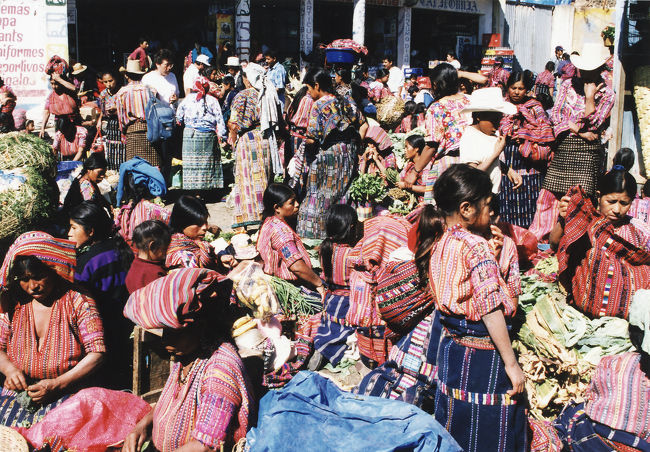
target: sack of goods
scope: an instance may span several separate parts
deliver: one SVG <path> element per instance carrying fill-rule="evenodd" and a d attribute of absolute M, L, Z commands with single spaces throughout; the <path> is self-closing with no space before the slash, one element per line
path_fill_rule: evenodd
<path fill-rule="evenodd" d="M 58 203 L 58 190 L 54 178 L 56 171 L 56 162 L 51 146 L 41 139 L 26 133 L 13 132 L 0 136 L 0 219 L 0 240 L 12 240 L 20 234 L 47 222 L 55 213 Z"/>

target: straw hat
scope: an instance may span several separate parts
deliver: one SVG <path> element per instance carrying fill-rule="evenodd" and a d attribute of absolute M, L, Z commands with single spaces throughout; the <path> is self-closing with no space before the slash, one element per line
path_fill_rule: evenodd
<path fill-rule="evenodd" d="M 16 431 L 8 427 L 4 426 L 0 426 L 0 450 L 8 452 L 28 452 L 29 450 L 28 444 L 22 435 Z"/>
<path fill-rule="evenodd" d="M 507 115 L 512 115 L 517 113 L 517 107 L 511 103 L 504 101 L 501 89 L 497 87 L 492 87 L 475 90 L 470 96 L 470 104 L 460 112 L 462 113 L 483 112 L 498 112 Z"/>
<path fill-rule="evenodd" d="M 589 71 L 595 70 L 604 65 L 609 57 L 606 53 L 606 49 L 602 44 L 592 43 L 585 43 L 580 55 L 571 55 L 570 60 L 573 65 L 580 70 Z"/>
<path fill-rule="evenodd" d="M 87 69 L 87 66 L 80 63 L 75 63 L 72 68 L 72 75 L 77 75 L 83 72 Z"/>
<path fill-rule="evenodd" d="M 231 56 L 227 58 L 226 66 L 229 67 L 239 67 L 240 65 L 240 61 L 238 57 L 234 56 Z"/>
<path fill-rule="evenodd" d="M 140 62 L 137 60 L 127 60 L 127 64 L 125 70 L 126 73 L 139 74 L 143 74 L 146 72 L 141 69 Z"/>

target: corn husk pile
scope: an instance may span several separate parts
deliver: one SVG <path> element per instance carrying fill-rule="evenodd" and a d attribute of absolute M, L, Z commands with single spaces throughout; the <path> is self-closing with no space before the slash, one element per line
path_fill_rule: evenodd
<path fill-rule="evenodd" d="M 393 130 L 400 124 L 404 111 L 404 101 L 396 96 L 386 96 L 379 101 L 376 105 L 377 113 L 377 120 L 385 130 Z"/>
<path fill-rule="evenodd" d="M 641 139 L 643 159 L 647 177 L 650 172 L 650 66 L 640 66 L 635 71 L 633 75 L 634 87 L 634 96 L 637 112 L 637 116 L 639 120 L 639 128 Z"/>
<path fill-rule="evenodd" d="M 522 287 L 524 293 L 520 298 L 520 319 L 523 323 L 517 333 L 517 338 L 512 344 L 519 353 L 519 362 L 527 378 L 526 386 L 533 416 L 542 420 L 550 420 L 556 417 L 567 402 L 572 399 L 580 402 L 591 379 L 592 372 L 602 357 L 630 351 L 633 347 L 628 338 L 628 322 L 623 319 L 607 317 L 592 320 L 566 303 L 566 297 L 557 283 L 541 282 L 537 276 L 523 276 Z"/>
<path fill-rule="evenodd" d="M 18 132 L 0 135 L 0 170 L 18 177 L 22 181 L 17 187 L 15 183 L 16 179 L 4 178 L 5 183 L 0 183 L 0 236 L 0 240 L 10 240 L 14 238 L 39 224 L 43 224 L 55 213 L 58 201 L 58 189 L 54 179 L 56 171 L 56 161 L 51 148 L 46 142 L 32 135 Z"/>

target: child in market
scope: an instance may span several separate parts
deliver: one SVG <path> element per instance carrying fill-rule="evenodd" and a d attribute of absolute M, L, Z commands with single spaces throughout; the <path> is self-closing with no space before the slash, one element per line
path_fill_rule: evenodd
<path fill-rule="evenodd" d="M 396 185 L 400 188 L 409 191 L 417 195 L 418 201 L 422 202 L 426 188 L 423 182 L 423 174 L 428 174 L 433 162 L 429 162 L 418 175 L 414 183 L 405 182 L 406 175 L 412 171 L 421 158 L 422 152 L 426 144 L 424 137 L 419 135 L 411 135 L 405 138 L 404 154 L 407 162 L 400 174 L 400 179 Z"/>
<path fill-rule="evenodd" d="M 325 299 L 325 308 L 314 341 L 315 348 L 335 366 L 339 363 L 347 349 L 347 339 L 355 332 L 354 328 L 346 324 L 345 317 L 349 309 L 350 289 L 350 276 L 355 267 L 361 266 L 361 248 L 357 246 L 361 229 L 355 209 L 348 205 L 342 204 L 336 204 L 329 210 L 326 221 L 326 229 L 327 237 L 320 246 L 320 256 L 323 273 L 328 284 L 328 290 Z"/>
<path fill-rule="evenodd" d="M 467 127 L 460 140 L 460 162 L 469 164 L 489 174 L 493 187 L 493 193 L 498 194 L 500 190 L 502 171 L 507 171 L 508 176 L 517 189 L 521 184 L 521 176 L 509 169 L 502 169 L 499 158 L 505 147 L 506 141 L 505 137 L 496 135 L 503 115 L 513 115 L 517 113 L 517 109 L 513 104 L 504 101 L 501 90 L 497 88 L 485 88 L 473 92 L 470 98 L 470 103 L 461 113 L 472 113 L 473 124 Z"/>
<path fill-rule="evenodd" d="M 393 144 L 387 133 L 379 126 L 372 125 L 368 129 L 364 140 L 365 148 L 364 153 L 360 156 L 359 163 L 359 172 L 362 174 L 374 174 L 385 175 L 386 169 L 391 168 L 395 169 L 397 165 L 395 156 L 393 152 Z"/>
<path fill-rule="evenodd" d="M 443 329 L 437 356 L 438 373 L 435 414 L 436 421 L 445 426 L 464 451 L 475 452 L 486 450 L 514 451 L 525 450 L 527 445 L 526 402 L 522 400 L 525 378 L 513 350 L 508 331 L 518 303 L 502 276 L 499 264 L 489 243 L 484 237 L 490 230 L 491 220 L 490 216 L 493 185 L 487 173 L 465 164 L 457 164 L 452 166 L 437 179 L 433 192 L 444 234 L 433 244 L 428 272 L 429 282 Z"/>
<path fill-rule="evenodd" d="M 137 254 L 134 259 L 126 278 L 125 283 L 129 294 L 147 285 L 151 282 L 168 274 L 164 264 L 167 252 L 171 239 L 171 231 L 168 225 L 159 220 L 148 220 L 135 227 L 133 234 L 133 243 L 137 249 Z"/>

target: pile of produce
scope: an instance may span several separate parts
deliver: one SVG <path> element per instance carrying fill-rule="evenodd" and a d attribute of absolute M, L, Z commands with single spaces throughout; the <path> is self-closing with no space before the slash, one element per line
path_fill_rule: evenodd
<path fill-rule="evenodd" d="M 44 141 L 32 135 L 17 132 L 0 135 L 0 219 L 0 240 L 10 240 L 40 224 L 45 223 L 55 213 L 58 203 L 58 190 L 54 180 L 56 169 L 56 161 L 51 147 Z"/>
<path fill-rule="evenodd" d="M 383 98 L 376 104 L 377 114 L 377 120 L 385 130 L 394 130 L 401 122 L 404 111 L 404 101 L 396 96 L 388 96 Z"/>
<path fill-rule="evenodd" d="M 643 158 L 646 170 L 646 176 L 648 176 L 648 168 L 650 168 L 650 66 L 646 65 L 637 67 L 633 74 L 634 91 L 633 91 L 639 123 L 639 129 L 641 140 Z"/>
<path fill-rule="evenodd" d="M 355 201 L 359 203 L 364 203 L 373 202 L 378 203 L 382 201 L 386 194 L 386 188 L 383 180 L 380 176 L 372 174 L 361 174 L 354 180 L 350 186 L 349 193 L 350 197 Z"/>
<path fill-rule="evenodd" d="M 252 311 L 254 317 L 258 319 L 267 320 L 272 316 L 281 311 L 271 283 L 272 277 L 264 273 L 261 265 L 256 262 L 249 261 L 246 265 L 242 265 L 231 272 L 228 276 L 233 282 L 233 288 L 238 299 L 241 303 Z"/>
<path fill-rule="evenodd" d="M 580 401 L 591 379 L 592 372 L 602 357 L 625 352 L 633 349 L 628 337 L 628 323 L 623 319 L 608 317 L 590 319 L 566 303 L 566 297 L 557 283 L 543 282 L 539 276 L 522 276 L 522 294 L 519 301 L 519 326 L 513 346 L 519 353 L 519 362 L 526 376 L 526 387 L 531 407 L 531 414 L 538 419 L 547 420 L 554 419 L 569 400 Z M 552 259 L 546 259 L 541 265 L 553 269 Z"/>
<path fill-rule="evenodd" d="M 310 316 L 322 311 L 323 306 L 320 297 L 314 296 L 305 292 L 296 286 L 275 276 L 271 278 L 271 286 L 279 303 L 282 308 L 282 312 L 287 316 L 301 316 L 305 315 Z"/>

